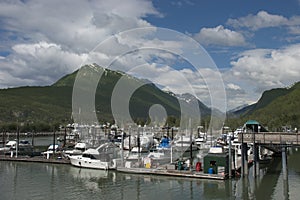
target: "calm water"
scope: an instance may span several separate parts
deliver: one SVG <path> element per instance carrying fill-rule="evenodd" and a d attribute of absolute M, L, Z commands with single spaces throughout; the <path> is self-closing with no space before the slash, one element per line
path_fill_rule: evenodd
<path fill-rule="evenodd" d="M 299 199 L 300 193 L 300 151 L 292 150 L 288 158 L 288 168 L 289 170 L 288 183 L 283 181 L 282 176 L 280 159 L 273 162 L 272 167 L 268 167 L 261 169 L 261 176 L 255 180 L 251 174 L 246 178 L 237 180 L 217 181 L 175 178 L 171 177 L 154 176 L 136 175 L 120 173 L 113 171 L 106 172 L 106 171 L 76 168 L 68 165 L 61 165 L 34 163 L 8 162 L 0 162 L 0 199 L 6 200 L 15 199 L 28 199 L 32 200 L 41 199 L 46 200 L 51 199 L 103 199 L 108 200 L 127 199 L 132 200 L 137 199 L 162 199 L 166 200 L 173 199 Z"/>

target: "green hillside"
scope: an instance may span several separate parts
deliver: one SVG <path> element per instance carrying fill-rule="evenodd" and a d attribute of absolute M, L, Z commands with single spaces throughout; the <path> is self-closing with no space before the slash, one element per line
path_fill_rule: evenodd
<path fill-rule="evenodd" d="M 238 118 L 228 119 L 228 122 L 234 124 L 233 121 L 235 120 L 239 123 L 244 122 L 249 119 L 254 119 L 258 121 L 265 126 L 269 127 L 270 130 L 279 130 L 283 126 L 287 125 L 293 127 L 299 127 L 300 125 L 300 81 L 290 88 L 282 88 L 274 89 L 264 92 L 262 96 L 257 103 L 245 112 L 241 114 Z"/>
<path fill-rule="evenodd" d="M 72 98 L 73 86 L 78 70 L 73 73 L 65 76 L 52 85 L 43 87 L 24 87 L 4 89 L 0 89 L 0 125 L 6 129 L 11 129 L 18 124 L 22 124 L 22 127 L 37 127 L 51 128 L 55 124 L 66 124 L 72 122 Z M 160 104 L 166 109 L 168 116 L 173 116 L 173 118 L 180 118 L 180 107 L 177 98 L 167 93 L 162 91 L 153 84 L 149 83 L 137 89 L 131 97 L 129 106 L 131 117 L 137 122 L 142 123 L 148 121 L 148 109 L 154 104 Z M 113 118 L 111 110 L 111 98 L 113 89 L 120 78 L 126 74 L 106 69 L 105 70 L 96 89 L 95 100 L 95 108 L 97 112 L 97 116 L 100 122 L 113 122 Z M 83 66 L 87 69 L 87 73 L 97 73 L 104 68 L 96 67 Z M 124 80 L 128 84 L 132 84 L 136 81 L 142 82 L 142 80 L 126 75 Z M 209 113 L 210 109 L 200 103 L 201 109 L 205 113 Z M 84 96 L 86 88 L 82 88 L 82 95 Z"/>

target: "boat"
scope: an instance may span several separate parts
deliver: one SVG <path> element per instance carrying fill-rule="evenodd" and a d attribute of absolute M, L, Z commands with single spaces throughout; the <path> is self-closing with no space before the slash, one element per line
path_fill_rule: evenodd
<path fill-rule="evenodd" d="M 124 143 L 123 148 L 126 150 L 130 150 L 132 146 L 133 147 L 134 147 L 138 146 L 138 141 L 140 141 L 139 143 L 140 143 L 139 145 L 144 148 L 150 149 L 154 144 L 155 143 L 154 138 L 152 133 L 147 132 L 143 132 L 142 134 L 138 136 L 138 134 L 129 136 L 124 139 Z"/>
<path fill-rule="evenodd" d="M 87 168 L 98 169 L 105 170 L 112 169 L 116 169 L 117 165 L 117 159 L 119 152 L 117 147 L 112 143 L 106 143 L 101 145 L 97 148 L 96 149 L 90 148 L 85 151 L 80 155 L 69 156 L 70 161 L 72 166 Z"/>
<path fill-rule="evenodd" d="M 125 158 L 126 161 L 134 161 L 132 160 L 137 161 L 139 159 L 141 159 L 146 156 L 149 152 L 149 149 L 148 149 L 144 147 L 133 147 L 126 157 Z"/>
<path fill-rule="evenodd" d="M 157 149 L 170 149 L 171 145 L 170 143 L 171 143 L 169 138 L 165 136 L 161 139 L 161 140 L 158 146 L 157 145 Z"/>
<path fill-rule="evenodd" d="M 49 157 L 53 155 L 53 153 L 54 151 L 54 155 L 58 156 L 59 158 L 61 154 L 61 149 L 59 145 L 57 144 L 52 144 L 48 147 L 47 151 L 41 153 L 41 155 L 46 156 L 47 159 L 51 158 Z"/>
<path fill-rule="evenodd" d="M 28 140 L 20 140 L 19 143 L 18 147 L 17 145 L 17 141 L 13 140 L 15 141 L 8 141 L 5 146 L 6 147 L 0 148 L 0 152 L 2 152 L 6 155 L 12 155 L 10 156 L 17 155 L 24 155 L 33 156 L 34 150 L 33 146 L 32 146 Z"/>
<path fill-rule="evenodd" d="M 74 147 L 74 149 L 70 150 L 66 150 L 62 153 L 64 153 L 64 155 L 68 156 L 77 155 L 81 155 L 86 149 L 87 151 L 87 144 L 83 142 L 78 142 Z"/>
<path fill-rule="evenodd" d="M 201 144 L 205 143 L 206 141 L 206 133 L 200 132 L 199 135 L 195 140 L 196 145 L 201 146 Z"/>
<path fill-rule="evenodd" d="M 149 154 L 145 157 L 143 161 L 145 166 L 146 166 L 148 162 L 151 165 L 148 167 L 157 167 L 165 164 L 169 164 L 176 160 L 178 158 L 179 158 L 178 152 L 172 151 L 172 148 L 167 149 L 165 148 L 163 149 L 159 148 L 155 148 L 157 149 L 152 149 Z"/>
<path fill-rule="evenodd" d="M 180 136 L 179 138 L 174 141 L 174 144 L 175 150 L 186 152 L 188 152 L 192 150 L 193 151 L 198 151 L 198 146 L 194 144 L 194 139 L 191 139 L 190 136 Z"/>
<path fill-rule="evenodd" d="M 10 141 L 8 141 L 5 145 L 4 147 L 0 148 L 0 152 L 4 152 L 4 153 L 9 151 L 14 148 L 16 148 L 17 144 L 18 143 L 14 140 Z"/>

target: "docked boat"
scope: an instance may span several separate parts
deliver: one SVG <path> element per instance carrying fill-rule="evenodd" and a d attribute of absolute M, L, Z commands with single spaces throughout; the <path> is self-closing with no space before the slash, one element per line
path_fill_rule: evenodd
<path fill-rule="evenodd" d="M 15 141 L 8 141 L 5 146 L 6 147 L 0 148 L 0 152 L 5 154 L 6 155 L 12 155 L 10 156 L 17 155 L 24 155 L 32 156 L 33 154 L 33 147 L 28 140 L 20 140 L 19 143 L 18 147 L 17 145 L 17 141 L 13 140 Z"/>
<path fill-rule="evenodd" d="M 96 149 L 90 148 L 83 152 L 82 155 L 70 156 L 69 156 L 71 164 L 74 166 L 78 167 L 89 168 L 106 170 L 111 169 L 116 169 L 117 165 L 117 159 L 119 152 L 117 147 L 112 143 L 106 143 L 101 145 Z"/>
<path fill-rule="evenodd" d="M 147 148 L 143 147 L 133 147 L 126 157 L 125 156 L 125 160 L 130 161 L 134 161 L 132 160 L 138 161 L 136 160 L 141 159 L 146 156 L 149 152 L 149 150 Z"/>
<path fill-rule="evenodd" d="M 65 150 L 64 153 L 66 156 L 78 155 L 81 155 L 86 149 L 87 151 L 87 144 L 83 142 L 78 142 L 74 147 L 74 149 L 70 150 Z"/>
<path fill-rule="evenodd" d="M 172 151 L 172 148 L 166 149 L 156 149 L 158 148 L 151 150 L 149 154 L 144 158 L 144 164 L 150 163 L 151 166 L 155 166 L 157 167 L 161 165 L 172 163 L 174 161 L 178 158 L 179 158 L 178 152 L 174 151 Z"/>
<path fill-rule="evenodd" d="M 52 157 L 54 152 L 54 155 L 59 156 L 61 156 L 61 147 L 57 144 L 52 144 L 48 147 L 47 151 L 42 152 L 41 155 L 45 156 L 48 160 L 49 159 L 51 155 Z"/>
<path fill-rule="evenodd" d="M 196 145 L 201 146 L 202 146 L 202 144 L 206 142 L 206 136 L 207 134 L 203 132 L 199 132 L 198 135 L 198 136 L 195 140 Z"/>
<path fill-rule="evenodd" d="M 17 144 L 18 143 L 14 140 L 10 141 L 8 141 L 5 145 L 4 147 L 0 148 L 0 152 L 7 152 L 14 148 L 16 148 Z"/>
<path fill-rule="evenodd" d="M 171 145 L 171 142 L 169 138 L 165 136 L 161 139 L 161 140 L 158 146 L 157 145 L 157 149 L 170 149 Z"/>
<path fill-rule="evenodd" d="M 174 144 L 175 150 L 176 150 L 184 152 L 188 152 L 192 150 L 193 151 L 198 151 L 198 147 L 195 143 L 193 139 L 191 140 L 192 139 L 188 136 L 181 136 L 176 140 L 174 142 L 175 146 Z"/>

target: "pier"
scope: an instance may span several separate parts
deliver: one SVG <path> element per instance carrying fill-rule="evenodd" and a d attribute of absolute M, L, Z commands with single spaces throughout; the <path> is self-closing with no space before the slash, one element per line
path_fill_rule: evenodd
<path fill-rule="evenodd" d="M 60 164 L 70 164 L 70 160 L 66 159 L 55 159 L 49 158 L 51 159 L 45 159 L 45 157 L 41 156 L 30 157 L 26 156 L 10 157 L 11 156 L 0 155 L 0 161 L 8 161 L 25 162 L 30 162 L 43 163 Z"/>
<path fill-rule="evenodd" d="M 248 162 L 247 153 L 247 144 L 253 144 L 253 163 L 254 171 L 253 175 L 255 177 L 259 175 L 259 148 L 265 148 L 277 154 L 281 153 L 282 160 L 283 180 L 286 181 L 288 176 L 287 165 L 287 147 L 296 147 L 300 146 L 300 138 L 299 133 L 295 132 L 269 132 L 257 122 L 253 120 L 249 120 L 251 121 L 246 122 L 244 126 L 244 131 L 238 135 L 238 142 L 242 143 L 242 173 L 245 177 L 248 173 L 248 167 L 246 163 Z"/>
<path fill-rule="evenodd" d="M 186 170 L 180 170 L 160 169 L 155 168 L 157 169 L 139 168 L 133 168 L 119 167 L 118 166 L 117 171 L 125 173 L 141 174 L 150 175 L 172 176 L 175 177 L 191 178 L 204 179 L 223 180 L 225 180 L 227 177 L 225 175 L 213 174 L 208 174 L 201 172 Z"/>

